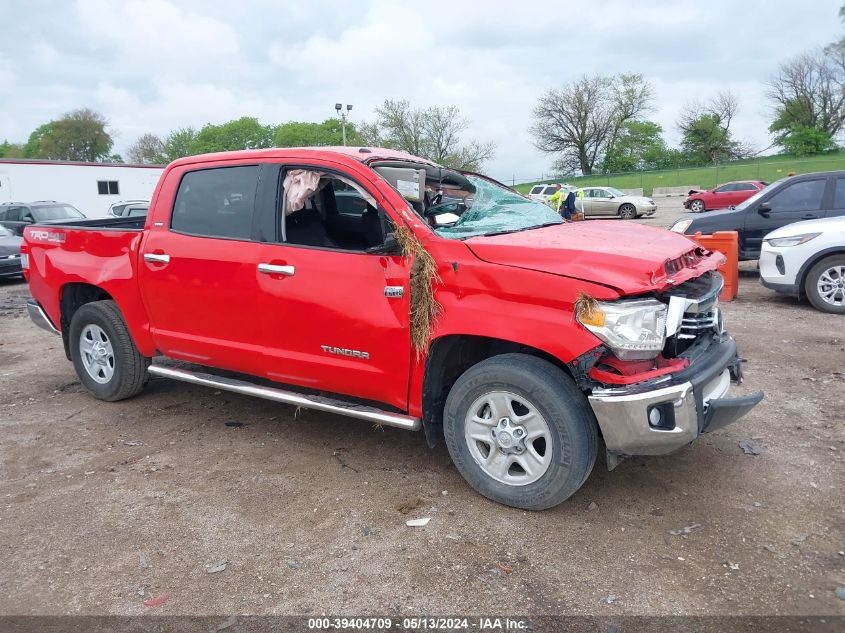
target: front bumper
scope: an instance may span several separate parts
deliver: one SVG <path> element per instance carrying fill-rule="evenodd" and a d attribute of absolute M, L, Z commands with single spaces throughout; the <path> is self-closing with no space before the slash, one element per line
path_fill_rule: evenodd
<path fill-rule="evenodd" d="M 704 351 L 699 354 L 689 367 L 675 374 L 644 383 L 618 388 L 593 389 L 589 400 L 601 430 L 608 451 L 618 455 L 660 455 L 672 452 L 693 441 L 702 433 L 720 428 L 741 418 L 763 399 L 763 393 L 758 391 L 748 395 L 734 398 L 725 397 L 732 381 L 738 383 L 742 381 L 741 361 L 738 357 L 734 340 L 728 336 L 714 337 Z"/>
<path fill-rule="evenodd" d="M 22 275 L 22 268 L 20 255 L 16 255 L 9 257 L 0 257 L 0 277 L 13 276 Z"/>

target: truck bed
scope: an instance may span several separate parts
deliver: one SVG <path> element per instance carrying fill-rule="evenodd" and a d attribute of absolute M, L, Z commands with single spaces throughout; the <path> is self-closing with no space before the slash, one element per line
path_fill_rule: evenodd
<path fill-rule="evenodd" d="M 94 229 L 99 230 L 111 230 L 116 229 L 126 231 L 139 231 L 143 230 L 146 220 L 146 216 L 137 216 L 133 217 L 115 217 L 75 220 L 40 223 L 36 223 L 31 226 L 40 226 L 52 228 L 60 228 L 88 230 Z"/>

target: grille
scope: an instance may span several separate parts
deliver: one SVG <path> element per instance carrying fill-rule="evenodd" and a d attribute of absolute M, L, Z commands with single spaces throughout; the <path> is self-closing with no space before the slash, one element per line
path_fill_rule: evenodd
<path fill-rule="evenodd" d="M 676 336 L 680 339 L 692 340 L 696 339 L 700 334 L 709 330 L 714 329 L 718 331 L 719 327 L 719 312 L 717 307 L 707 312 L 701 313 L 685 313 L 682 320 Z"/>

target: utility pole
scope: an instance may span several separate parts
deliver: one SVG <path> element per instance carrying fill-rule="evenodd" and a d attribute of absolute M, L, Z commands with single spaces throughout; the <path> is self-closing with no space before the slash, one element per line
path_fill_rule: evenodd
<path fill-rule="evenodd" d="M 350 104 L 345 105 L 345 111 L 342 111 L 344 106 L 340 103 L 336 103 L 335 108 L 341 120 L 342 124 L 342 141 L 344 146 L 347 146 L 346 127 L 348 113 L 352 110 L 353 106 Z"/>

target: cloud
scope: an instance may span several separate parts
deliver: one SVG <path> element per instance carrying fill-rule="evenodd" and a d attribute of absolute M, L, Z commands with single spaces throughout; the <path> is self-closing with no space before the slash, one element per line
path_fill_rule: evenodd
<path fill-rule="evenodd" d="M 547 88 L 561 86 L 585 73 L 641 72 L 655 84 L 658 105 L 651 117 L 662 125 L 671 144 L 679 141 L 674 123 L 685 102 L 729 88 L 740 97 L 742 111 L 735 124 L 737 135 L 760 149 L 769 144 L 769 115 L 764 83 L 776 69 L 778 61 L 841 36 L 835 6 L 824 3 L 792 3 L 785 0 L 720 0 L 679 2 L 600 0 L 590 3 L 545 0 L 514 5 L 511 1 L 430 0 L 423 5 L 385 0 L 350 2 L 323 0 L 297 3 L 257 0 L 233 4 L 230 0 L 85 0 L 61 3 L 32 0 L 5 8 L 4 37 L 0 42 L 0 90 L 15 97 L 0 104 L 0 137 L 22 142 L 36 126 L 75 108 L 88 106 L 104 112 L 116 134 L 116 150 L 123 152 L 139 135 L 148 131 L 163 134 L 177 127 L 254 115 L 267 124 L 289 120 L 322 120 L 334 114 L 334 102 L 353 103 L 352 120 L 372 119 L 374 108 L 386 98 L 407 98 L 415 105 L 457 105 L 471 123 L 468 135 L 498 144 L 497 156 L 486 169 L 498 179 L 531 178 L 547 171 L 553 159 L 534 148 L 527 132 L 534 103 Z"/>

